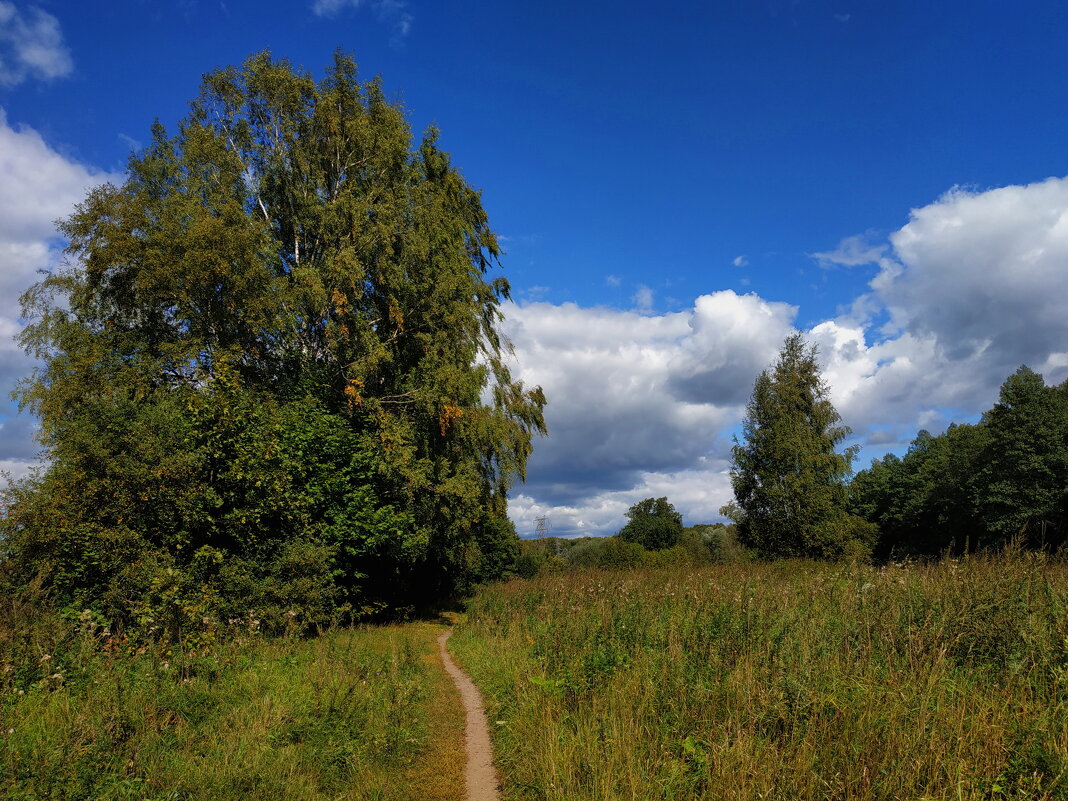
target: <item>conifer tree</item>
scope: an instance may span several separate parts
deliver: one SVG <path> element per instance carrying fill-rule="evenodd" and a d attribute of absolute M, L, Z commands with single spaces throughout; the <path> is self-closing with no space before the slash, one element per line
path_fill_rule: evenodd
<path fill-rule="evenodd" d="M 1024 537 L 1029 543 L 1046 545 L 1063 540 L 1068 489 L 1068 381 L 1060 387 L 1046 387 L 1042 376 L 1024 365 L 1006 379 L 1000 389 L 999 400 L 982 418 L 989 432 L 989 443 L 979 473 L 981 490 L 979 504 L 988 526 L 998 539 L 1006 540 L 1016 536 Z"/>
<path fill-rule="evenodd" d="M 736 501 L 720 510 L 738 523 L 738 536 L 742 544 L 767 557 L 795 556 L 821 558 L 835 558 L 866 553 L 874 536 L 874 527 L 845 512 L 846 486 L 855 449 L 836 450 L 849 431 L 827 396 L 827 388 L 820 375 L 814 346 L 807 346 L 800 333 L 787 338 L 772 372 L 763 371 L 756 380 L 743 423 L 744 442 L 734 445 L 731 479 Z"/>

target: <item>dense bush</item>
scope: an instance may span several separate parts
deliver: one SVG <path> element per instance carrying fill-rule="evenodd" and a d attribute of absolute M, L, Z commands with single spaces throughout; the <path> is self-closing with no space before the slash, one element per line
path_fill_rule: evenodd
<path fill-rule="evenodd" d="M 676 545 L 649 551 L 637 543 L 627 541 L 619 536 L 570 539 L 550 538 L 543 540 L 526 540 L 521 543 L 521 551 L 516 563 L 516 574 L 524 578 L 531 578 L 541 573 L 545 574 L 587 569 L 632 569 L 641 567 L 692 566 L 711 564 L 732 564 L 750 560 L 750 554 L 738 544 L 734 527 L 721 524 L 691 526 L 681 530 Z"/>
<path fill-rule="evenodd" d="M 619 531 L 617 536 L 624 541 L 640 545 L 648 551 L 674 547 L 678 542 L 683 530 L 682 517 L 665 497 L 646 499 L 630 507 L 627 513 L 628 523 Z"/>

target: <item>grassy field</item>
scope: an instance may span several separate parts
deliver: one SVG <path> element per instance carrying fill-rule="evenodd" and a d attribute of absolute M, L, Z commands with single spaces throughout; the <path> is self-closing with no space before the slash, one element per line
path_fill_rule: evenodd
<path fill-rule="evenodd" d="M 434 638 L 443 628 L 429 623 L 335 631 L 313 640 L 237 637 L 199 652 L 181 653 L 140 649 L 88 627 L 74 636 L 60 624 L 0 632 L 0 797 L 7 799 L 160 799 L 218 801 L 234 799 L 317 801 L 321 799 L 458 799 L 463 791 L 463 713 L 453 686 L 441 669 Z"/>
<path fill-rule="evenodd" d="M 1021 799 L 1068 799 L 1068 567 L 1035 557 L 1013 556 L 886 568 L 789 563 L 569 574 L 516 581 L 486 589 L 474 600 L 450 647 L 486 695 L 506 797 L 513 799 Z"/>

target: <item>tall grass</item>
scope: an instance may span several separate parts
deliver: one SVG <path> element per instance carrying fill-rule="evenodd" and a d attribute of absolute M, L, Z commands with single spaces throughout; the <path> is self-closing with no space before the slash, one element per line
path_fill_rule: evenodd
<path fill-rule="evenodd" d="M 228 799 L 398 799 L 455 797 L 462 779 L 455 755 L 438 741 L 460 736 L 461 712 L 437 666 L 434 639 L 441 626 L 421 624 L 336 631 L 312 640 L 260 638 L 254 635 L 225 639 L 200 651 L 182 652 L 136 646 L 102 632 L 87 618 L 74 627 L 49 616 L 46 606 L 37 608 L 42 617 L 28 624 L 26 608 L 14 608 L 7 606 L 0 634 L 0 797 L 7 799 L 171 799 L 224 801 Z"/>
<path fill-rule="evenodd" d="M 527 799 L 1068 799 L 1068 568 L 1026 554 L 882 569 L 795 562 L 627 572 L 592 572 L 519 580 L 482 591 L 451 643 L 488 698 L 507 797 Z"/>

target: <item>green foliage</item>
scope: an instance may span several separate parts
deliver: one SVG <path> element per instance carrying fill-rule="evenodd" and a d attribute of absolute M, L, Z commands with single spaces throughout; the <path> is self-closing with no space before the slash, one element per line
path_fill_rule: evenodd
<path fill-rule="evenodd" d="M 717 564 L 736 564 L 748 561 L 750 557 L 749 552 L 738 542 L 736 525 L 715 524 L 694 526 L 687 530 L 698 536 L 708 552 L 708 561 Z"/>
<path fill-rule="evenodd" d="M 478 593 L 450 645 L 483 691 L 490 712 L 505 796 L 520 799 L 799 799 L 1067 799 L 1068 707 L 1064 704 L 1068 663 L 1068 567 L 1060 561 L 1018 551 L 995 556 L 878 568 L 795 560 L 708 567 L 570 573 L 496 585 Z"/>
<path fill-rule="evenodd" d="M 629 521 L 618 533 L 618 537 L 624 541 L 639 544 L 648 550 L 658 550 L 672 547 L 677 544 L 683 531 L 682 518 L 665 496 L 660 498 L 647 498 L 632 506 L 626 514 Z"/>
<path fill-rule="evenodd" d="M 237 634 L 194 651 L 160 645 L 144 647 L 104 629 L 87 613 L 71 626 L 24 592 L 0 610 L 0 796 L 6 799 L 172 799 L 231 801 L 269 797 L 315 801 L 330 799 L 401 799 L 432 797 L 408 766 L 422 762 L 434 723 L 431 693 L 438 679 L 423 655 L 437 651 L 433 638 L 441 628 L 430 625 L 334 631 L 318 639 L 265 639 L 246 620 Z"/>
<path fill-rule="evenodd" d="M 980 477 L 982 489 L 979 504 L 990 530 L 1000 539 L 1019 535 L 1039 544 L 1064 540 L 1068 515 L 1068 380 L 1059 387 L 1046 387 L 1042 376 L 1022 365 L 1001 387 L 999 400 L 983 419 L 989 434 L 989 445 Z"/>
<path fill-rule="evenodd" d="M 176 627 L 242 607 L 263 619 L 292 606 L 311 627 L 348 610 L 355 615 L 426 604 L 507 572 L 516 553 L 517 540 L 505 514 L 507 490 L 524 472 L 533 436 L 543 432 L 544 395 L 511 379 L 498 329 L 507 281 L 490 275 L 500 251 L 479 198 L 438 147 L 433 129 L 416 145 L 401 109 L 387 101 L 378 82 L 358 83 L 354 61 L 339 53 L 321 82 L 264 53 L 237 67 L 211 72 L 174 136 L 155 124 L 150 145 L 130 160 L 123 185 L 97 188 L 60 227 L 70 244 L 71 264 L 26 292 L 24 346 L 43 363 L 19 391 L 20 402 L 39 415 L 48 468 L 9 492 L 0 537 L 25 581 L 42 570 L 59 603 L 92 608 L 126 624 L 161 613 L 159 604 L 186 611 Z"/>
<path fill-rule="evenodd" d="M 763 371 L 756 381 L 743 423 L 744 443 L 734 445 L 731 479 L 736 501 L 720 510 L 737 523 L 738 536 L 743 545 L 766 557 L 791 556 L 838 558 L 863 555 L 875 537 L 874 527 L 846 513 L 846 484 L 855 448 L 839 453 L 836 448 L 849 433 L 829 399 L 817 365 L 815 346 L 807 347 L 799 333 L 787 339 L 772 372 Z"/>
<path fill-rule="evenodd" d="M 588 537 L 572 539 L 550 538 L 543 540 L 527 540 L 522 542 L 515 572 L 519 577 L 532 578 L 540 574 L 552 574 L 576 570 L 600 569 L 631 570 L 644 567 L 697 566 L 714 563 L 733 564 L 749 560 L 749 553 L 737 543 L 734 527 L 718 523 L 683 528 L 675 545 L 650 551 L 638 543 L 625 540 L 618 535 L 609 537 Z"/>
<path fill-rule="evenodd" d="M 937 554 L 947 550 L 961 551 L 968 547 L 1000 547 L 1017 538 L 1027 546 L 1055 549 L 1065 541 L 1068 507 L 1068 382 L 1058 387 L 1046 387 L 1041 377 L 1024 365 L 1004 382 L 998 403 L 976 425 L 952 425 L 939 437 L 921 430 L 902 459 L 890 453 L 856 475 L 850 487 L 850 508 L 854 513 L 878 525 L 880 532 L 878 550 L 881 555 Z"/>

